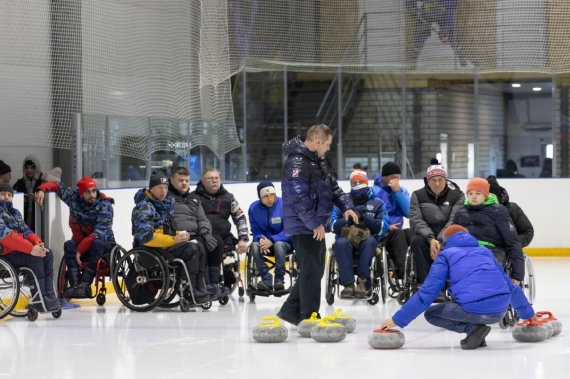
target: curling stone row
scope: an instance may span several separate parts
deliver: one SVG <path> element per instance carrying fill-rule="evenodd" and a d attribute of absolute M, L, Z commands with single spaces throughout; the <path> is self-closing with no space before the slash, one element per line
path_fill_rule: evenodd
<path fill-rule="evenodd" d="M 514 339 L 520 342 L 538 342 L 543 341 L 553 336 L 560 334 L 562 327 L 562 323 L 553 316 L 551 312 L 544 311 L 536 313 L 537 320 L 526 320 L 516 325 L 512 332 L 512 335 Z"/>
<path fill-rule="evenodd" d="M 341 307 L 335 311 L 333 315 L 324 317 L 332 323 L 340 324 L 345 327 L 347 333 L 351 333 L 355 330 L 356 326 L 356 320 L 350 316 L 341 314 L 342 310 Z M 311 333 L 314 327 L 322 321 L 318 316 L 316 312 L 314 312 L 309 319 L 305 319 L 299 323 L 298 328 L 298 333 L 303 337 L 308 338 L 312 337 Z"/>

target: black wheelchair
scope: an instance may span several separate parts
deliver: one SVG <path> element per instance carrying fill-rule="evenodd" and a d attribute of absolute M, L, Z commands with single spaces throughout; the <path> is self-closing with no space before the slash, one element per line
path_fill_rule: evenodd
<path fill-rule="evenodd" d="M 385 248 L 382 243 L 378 243 L 376 250 L 376 254 L 371 263 L 370 268 L 371 288 L 366 298 L 350 299 L 351 300 L 366 300 L 369 304 L 374 305 L 378 303 L 381 296 L 383 305 L 391 291 L 394 274 L 393 265 L 390 264 L 390 260 L 388 256 Z M 340 300 L 340 280 L 338 268 L 333 246 L 329 250 L 328 258 L 325 270 L 326 280 L 326 284 L 325 297 L 327 304 L 332 305 L 334 302 L 336 292 Z M 359 252 L 355 251 L 353 255 L 353 267 L 356 272 L 358 266 Z"/>
<path fill-rule="evenodd" d="M 289 287 L 282 290 L 276 291 L 271 290 L 267 291 L 261 291 L 257 289 L 257 284 L 261 279 L 260 274 L 256 267 L 251 250 L 251 245 L 249 245 L 246 254 L 245 266 L 246 288 L 245 292 L 249 298 L 251 302 L 255 301 L 256 296 L 260 296 L 267 297 L 271 296 L 280 297 L 289 294 L 298 277 L 299 271 L 295 253 L 294 250 L 286 254 L 285 271 L 289 278 Z M 264 261 L 270 270 L 274 269 L 275 265 L 274 256 L 263 256 Z"/>

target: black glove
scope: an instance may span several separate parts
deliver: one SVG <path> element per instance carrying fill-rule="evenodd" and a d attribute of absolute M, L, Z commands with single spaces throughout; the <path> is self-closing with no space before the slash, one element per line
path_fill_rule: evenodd
<path fill-rule="evenodd" d="M 209 233 L 204 233 L 202 236 L 203 240 L 204 239 L 206 247 L 209 253 L 215 250 L 218 244 L 217 240 L 214 236 Z"/>

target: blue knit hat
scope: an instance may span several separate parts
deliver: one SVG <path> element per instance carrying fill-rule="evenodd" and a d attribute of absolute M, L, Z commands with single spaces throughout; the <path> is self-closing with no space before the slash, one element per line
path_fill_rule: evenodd
<path fill-rule="evenodd" d="M 264 196 L 268 195 L 269 194 L 276 194 L 276 192 L 273 183 L 269 181 L 263 181 L 258 184 L 257 188 L 258 198 L 260 199 Z"/>

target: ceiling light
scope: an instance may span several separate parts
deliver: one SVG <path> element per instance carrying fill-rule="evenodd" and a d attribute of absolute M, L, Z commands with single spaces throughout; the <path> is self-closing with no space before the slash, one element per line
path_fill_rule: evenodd
<path fill-rule="evenodd" d="M 542 88 L 540 87 L 535 87 L 534 86 L 533 91 L 541 91 Z"/>
<path fill-rule="evenodd" d="M 521 84 L 515 83 L 511 85 L 513 86 L 512 87 L 516 88 L 520 88 L 521 86 Z"/>

